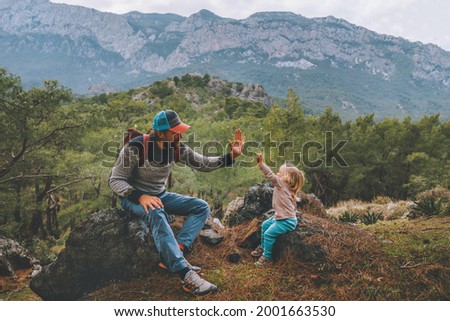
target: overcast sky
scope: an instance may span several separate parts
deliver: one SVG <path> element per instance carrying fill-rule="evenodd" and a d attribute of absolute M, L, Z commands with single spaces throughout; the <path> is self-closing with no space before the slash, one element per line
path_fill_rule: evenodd
<path fill-rule="evenodd" d="M 289 11 L 309 18 L 316 17 L 323 17 L 331 15 L 380 33 L 403 37 L 411 41 L 420 41 L 424 43 L 433 43 L 450 52 L 450 0 L 444 0 L 263 0 L 237 0 L 233 1 L 225 0 L 100 0 L 52 0 L 50 2 L 72 4 L 120 14 L 135 11 L 146 13 L 174 13 L 184 16 L 188 16 L 202 9 L 207 9 L 222 17 L 238 19 L 244 19 L 256 12 L 271 11 Z"/>

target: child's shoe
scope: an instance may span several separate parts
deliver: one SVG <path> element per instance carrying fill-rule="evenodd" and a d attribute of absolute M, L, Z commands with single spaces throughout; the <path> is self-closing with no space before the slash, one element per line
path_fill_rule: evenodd
<path fill-rule="evenodd" d="M 251 252 L 251 254 L 253 257 L 257 257 L 258 258 L 262 256 L 264 251 L 263 247 L 260 244 L 255 250 Z"/>
<path fill-rule="evenodd" d="M 267 258 L 263 255 L 261 256 L 260 256 L 258 260 L 255 263 L 255 265 L 260 266 L 265 266 L 273 262 L 272 261 L 272 260 Z"/>

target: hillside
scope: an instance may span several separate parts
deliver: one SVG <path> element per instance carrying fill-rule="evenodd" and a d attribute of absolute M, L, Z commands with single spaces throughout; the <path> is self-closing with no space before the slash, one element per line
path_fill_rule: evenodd
<path fill-rule="evenodd" d="M 192 253 L 188 258 L 191 262 L 204 268 L 203 276 L 219 286 L 220 292 L 197 300 L 290 301 L 305 300 L 345 301 L 386 300 L 448 300 L 450 296 L 448 284 L 449 277 L 448 256 L 449 245 L 445 238 L 448 233 L 449 217 L 435 217 L 431 219 L 399 220 L 378 223 L 365 228 L 305 214 L 309 226 L 326 231 L 325 235 L 316 237 L 308 242 L 319 243 L 327 248 L 327 258 L 319 262 L 308 262 L 292 258 L 287 251 L 273 266 L 265 268 L 257 268 L 250 254 L 251 249 L 236 247 L 236 243 L 241 239 L 248 226 L 244 225 L 224 229 L 225 241 L 221 245 L 212 247 L 198 240 Z M 112 282 L 102 288 L 85 295 L 82 300 L 147 301 L 172 301 L 197 299 L 182 290 L 178 277 L 156 267 L 153 272 L 146 278 Z M 12 282 L 0 277 L 0 300 L 41 300 L 28 287 L 29 279 L 24 278 L 28 271 L 19 271 L 19 278 Z M 226 256 L 237 251 L 241 254 L 240 263 L 230 263 Z"/>
<path fill-rule="evenodd" d="M 427 300 L 448 298 L 448 214 L 448 200 L 441 201 L 441 195 L 448 195 L 449 180 L 450 120 L 442 121 L 438 115 L 426 116 L 419 120 L 388 118 L 377 122 L 372 115 L 359 117 L 354 121 L 344 121 L 331 108 L 318 115 L 308 113 L 293 90 L 289 91 L 285 99 L 272 101 L 261 85 L 220 80 L 207 74 L 201 76 L 188 74 L 159 81 L 126 91 L 87 97 L 73 97 L 70 91 L 49 80 L 43 89 L 24 89 L 19 79 L 0 67 L 0 89 L 4 94 L 0 110 L 0 127 L 6 132 L 0 146 L 0 225 L 0 235 L 18 242 L 45 266 L 54 261 L 75 229 L 89 219 L 91 214 L 115 205 L 108 184 L 108 177 L 128 127 L 147 132 L 156 113 L 163 109 L 176 109 L 182 120 L 193 127 L 185 135 L 185 143 L 203 154 L 222 155 L 228 151 L 227 141 L 238 127 L 247 137 L 246 149 L 233 166 L 210 173 L 202 173 L 183 166 L 174 166 L 172 191 L 201 198 L 208 202 L 214 215 L 222 219 L 225 210 L 263 177 L 255 163 L 255 152 L 261 152 L 274 171 L 288 160 L 306 173 L 305 193 L 311 193 L 326 206 L 335 208 L 337 220 L 307 216 L 305 227 L 329 231 L 310 238 L 327 248 L 326 263 L 293 259 L 287 250 L 280 264 L 292 268 L 281 272 L 267 288 L 260 280 L 277 269 L 256 270 L 248 256 L 249 247 L 238 248 L 242 256 L 241 264 L 226 263 L 223 259 L 235 246 L 237 238 L 249 224 L 226 228 L 223 232 L 228 238 L 222 247 L 212 248 L 200 242 L 190 261 L 205 266 L 205 275 L 223 288 L 216 299 L 272 299 L 276 293 L 280 298 L 359 299 Z M 184 297 L 177 279 L 155 270 L 151 277 L 123 283 L 115 282 L 103 292 L 90 293 L 91 298 L 112 299 L 111 292 L 126 298 L 154 298 L 154 277 L 163 281 L 168 290 L 160 295 L 160 299 Z M 25 271 L 20 271 L 17 279 L 0 278 L 1 299 L 31 299 Z M 421 204 L 432 215 L 415 220 L 399 219 L 412 201 L 419 201 L 418 195 L 432 189 L 433 201 L 423 198 Z M 361 224 L 362 218 L 370 209 L 371 213 L 379 210 L 386 211 L 386 219 L 368 228 Z M 347 208 L 340 202 L 355 199 L 347 216 L 357 215 L 356 225 L 337 221 Z M 238 281 L 247 285 L 243 296 L 236 295 Z M 109 259 L 108 251 L 95 258 Z M 91 265 L 71 264 L 83 268 Z"/>
<path fill-rule="evenodd" d="M 365 114 L 375 113 L 377 119 L 396 116 L 402 118 L 409 115 L 415 118 L 439 112 L 446 120 L 450 115 L 448 104 L 450 97 L 450 53 L 432 44 L 413 43 L 404 39 L 376 33 L 334 17 L 316 18 L 311 19 L 288 12 L 256 13 L 243 20 L 226 19 L 204 9 L 188 18 L 172 14 L 147 14 L 136 12 L 120 15 L 105 13 L 82 7 L 51 3 L 46 0 L 8 1 L 0 2 L 0 65 L 23 77 L 26 86 L 37 86 L 45 79 L 56 79 L 79 94 L 99 93 L 103 90 L 123 90 L 143 85 L 153 81 L 190 72 L 213 75 L 232 81 L 261 84 L 272 97 L 284 97 L 290 86 L 299 94 L 306 108 L 320 112 L 330 105 L 346 119 L 352 119 Z"/>

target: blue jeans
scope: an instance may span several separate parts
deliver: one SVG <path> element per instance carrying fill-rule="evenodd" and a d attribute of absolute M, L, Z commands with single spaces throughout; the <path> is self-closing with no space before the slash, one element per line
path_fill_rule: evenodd
<path fill-rule="evenodd" d="M 187 248 L 190 248 L 196 237 L 197 237 L 210 213 L 209 205 L 203 200 L 174 193 L 166 192 L 159 196 L 164 206 L 164 208 L 152 210 L 149 207 L 149 213 L 146 213 L 142 205 L 134 203 L 125 198 L 120 199 L 122 208 L 130 212 L 146 222 L 149 226 L 157 249 L 161 257 L 163 264 L 172 272 L 176 272 L 188 267 L 183 255 L 178 245 L 181 244 Z M 176 238 L 169 224 L 168 215 L 181 215 L 187 217 L 183 225 Z"/>
<path fill-rule="evenodd" d="M 278 236 L 291 231 L 295 230 L 297 223 L 297 218 L 289 218 L 280 220 L 276 220 L 272 217 L 262 223 L 261 240 L 261 246 L 265 249 L 263 254 L 267 259 L 272 259 L 272 250 Z"/>

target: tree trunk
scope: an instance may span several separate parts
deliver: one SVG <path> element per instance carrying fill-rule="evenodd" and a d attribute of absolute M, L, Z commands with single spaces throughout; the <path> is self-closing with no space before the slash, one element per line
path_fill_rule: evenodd
<path fill-rule="evenodd" d="M 46 226 L 48 233 L 58 239 L 60 235 L 58 229 L 57 213 L 59 212 L 60 208 L 59 202 L 59 198 L 52 193 L 51 192 L 48 196 L 47 200 L 46 217 Z"/>
<path fill-rule="evenodd" d="M 33 236 L 37 236 L 42 239 L 48 238 L 47 237 L 47 232 L 45 229 L 43 222 L 42 214 L 42 210 L 38 208 L 32 213 L 32 217 L 30 225 L 30 229 Z"/>
<path fill-rule="evenodd" d="M 15 222 L 20 222 L 21 218 L 21 186 L 20 182 L 18 182 L 15 184 L 15 188 L 16 200 L 14 211 L 13 213 Z"/>
<path fill-rule="evenodd" d="M 30 228 L 32 235 L 36 235 L 41 238 L 47 238 L 48 234 L 45 228 L 43 220 L 43 214 L 41 208 L 43 200 L 49 190 L 50 190 L 53 178 L 53 176 L 46 177 L 45 187 L 41 192 L 39 183 L 35 183 L 35 192 L 36 208 L 32 215 L 31 223 Z"/>

